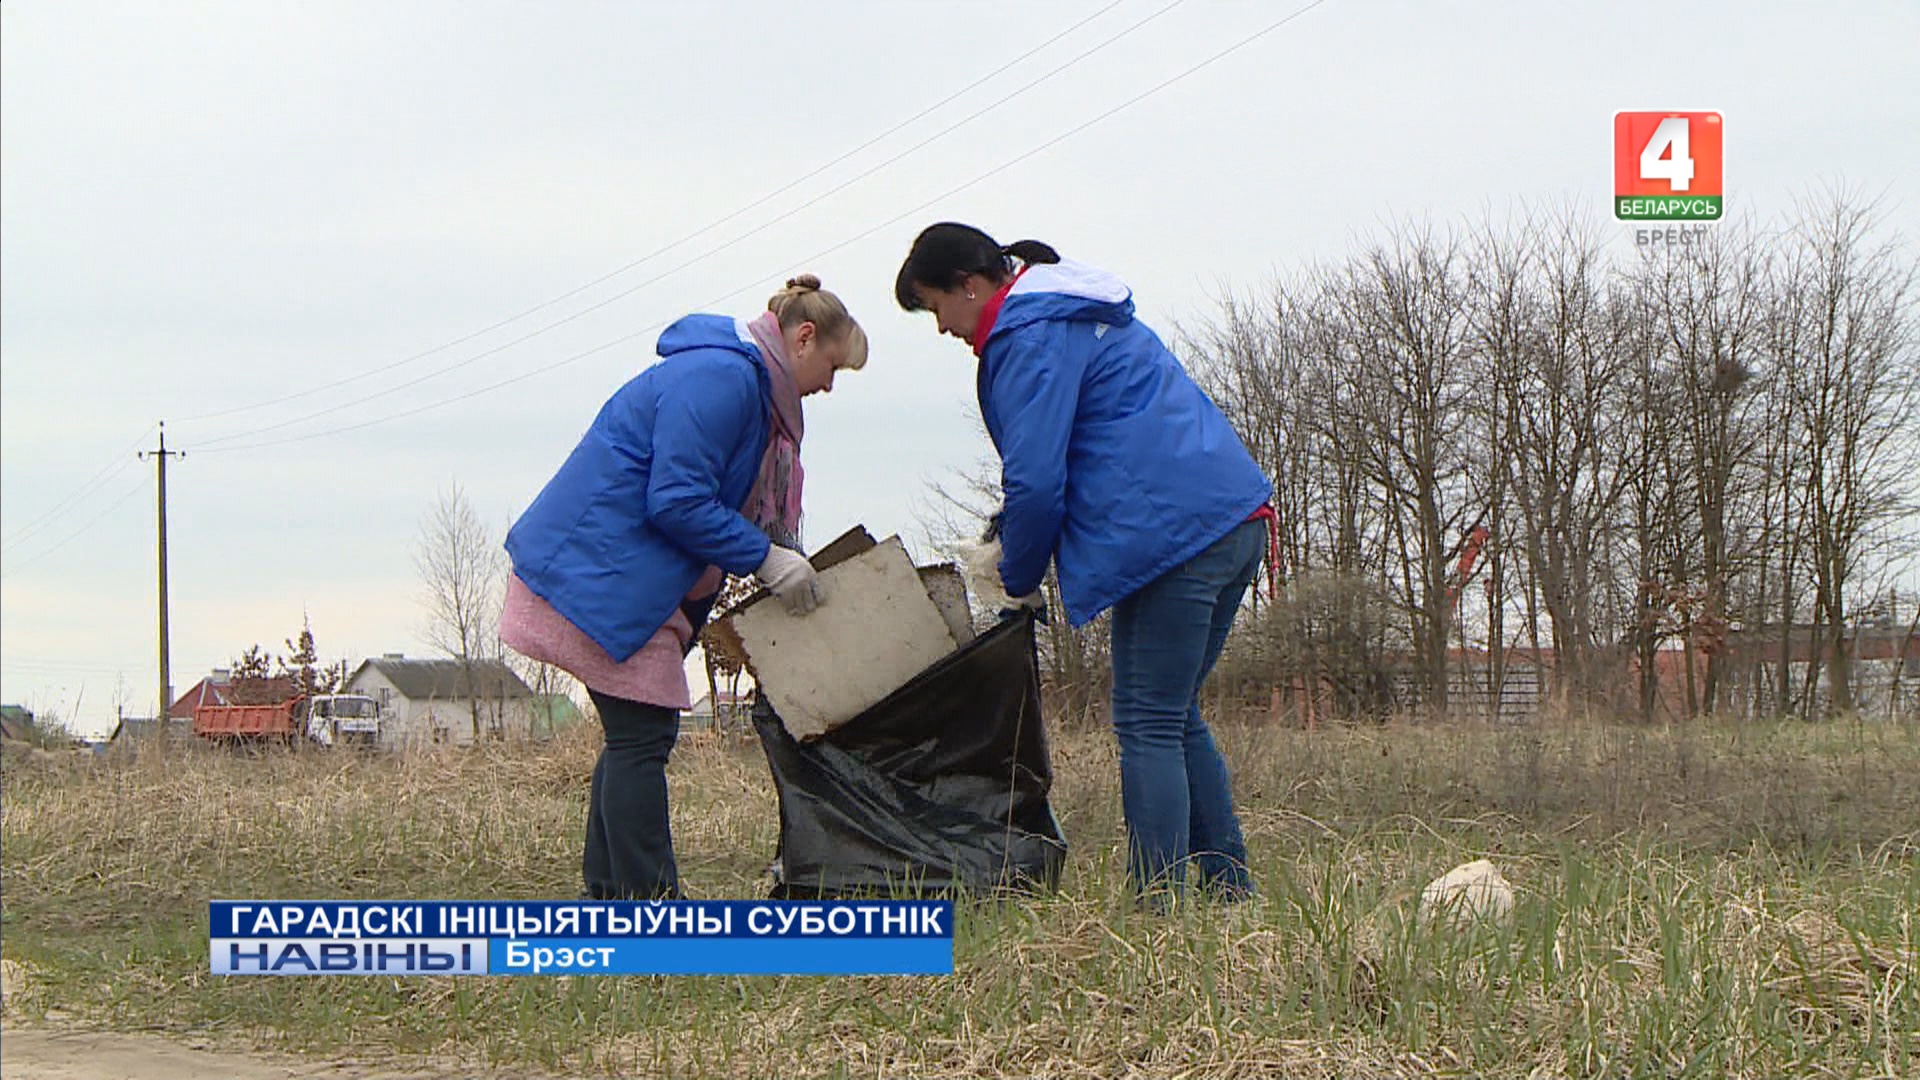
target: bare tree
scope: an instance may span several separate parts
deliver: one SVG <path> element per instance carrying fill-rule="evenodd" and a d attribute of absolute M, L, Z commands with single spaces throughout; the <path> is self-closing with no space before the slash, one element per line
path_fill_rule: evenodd
<path fill-rule="evenodd" d="M 1474 454 L 1483 464 L 1468 473 L 1473 503 L 1483 508 L 1481 520 L 1488 567 L 1485 638 L 1488 658 L 1484 689 L 1495 714 L 1506 682 L 1507 549 L 1523 533 L 1511 506 L 1516 468 L 1514 451 L 1523 395 L 1517 355 L 1525 346 L 1530 309 L 1525 280 L 1532 261 L 1533 229 L 1528 225 L 1516 238 L 1488 226 L 1483 231 L 1468 270 L 1472 288 L 1469 311 L 1474 362 L 1473 388 L 1469 396 L 1479 442 Z M 1460 636 L 1467 640 L 1465 575 L 1453 584 Z"/>
<path fill-rule="evenodd" d="M 1371 493 L 1364 458 L 1347 419 L 1354 411 L 1348 366 L 1358 362 L 1344 275 L 1322 273 L 1293 288 L 1278 284 L 1265 304 L 1223 293 L 1218 318 L 1182 331 L 1178 343 L 1201 385 L 1219 405 L 1273 485 L 1278 537 L 1276 579 L 1254 590 L 1243 637 L 1230 663 L 1241 695 L 1252 692 L 1250 668 L 1264 674 L 1271 713 L 1288 704 L 1309 724 L 1323 711 L 1345 716 L 1384 714 L 1393 699 L 1386 654 L 1391 640 L 1403 649 L 1407 638 L 1384 617 L 1392 608 L 1383 570 L 1387 562 L 1383 502 Z"/>
<path fill-rule="evenodd" d="M 1916 264 L 1878 234 L 1873 208 L 1836 197 L 1806 204 L 1780 234 L 1723 228 L 1686 246 L 1644 251 L 1625 268 L 1607 262 L 1599 229 L 1569 210 L 1488 226 L 1472 248 L 1422 228 L 1367 244 L 1344 263 L 1277 284 L 1261 303 L 1223 291 L 1214 317 L 1179 336 L 1196 372 L 1275 483 L 1285 591 L 1266 620 L 1257 609 L 1234 659 L 1243 673 L 1263 666 L 1275 686 L 1325 685 L 1326 663 L 1383 665 L 1389 641 L 1411 642 L 1429 709 L 1446 708 L 1450 638 L 1472 641 L 1463 573 L 1452 565 L 1464 539 L 1487 535 L 1489 690 L 1498 686 L 1512 619 L 1554 663 L 1558 688 L 1602 703 L 1615 695 L 1627 653 L 1637 661 L 1640 714 L 1650 720 L 1665 693 L 1683 699 L 1685 712 L 1811 708 L 1820 671 L 1836 709 L 1855 699 L 1847 624 L 1886 589 L 1876 578 L 1915 545 L 1903 524 L 1920 496 L 1920 358 L 1914 349 Z M 1811 610 L 1819 668 L 1798 666 L 1787 632 Z M 1365 597 L 1386 598 L 1405 621 L 1384 631 Z"/>
<path fill-rule="evenodd" d="M 1724 707 L 1727 599 L 1743 555 L 1734 545 L 1738 523 L 1729 517 L 1758 473 L 1753 467 L 1764 401 L 1761 395 L 1768 307 L 1765 254 L 1750 232 L 1721 230 L 1678 254 L 1650 257 L 1640 268 L 1653 287 L 1651 297 L 1668 359 L 1680 452 L 1687 474 L 1699 561 L 1697 589 L 1685 608 L 1689 712 L 1716 711 Z M 1704 685 L 1694 692 L 1692 653 L 1705 651 Z"/>
<path fill-rule="evenodd" d="M 443 491 L 422 521 L 416 547 L 415 562 L 421 576 L 428 613 L 427 640 L 461 664 L 469 696 L 474 739 L 482 737 L 482 693 L 476 667 L 498 658 L 498 619 L 504 568 L 499 548 L 456 481 Z M 489 722 L 497 729 L 501 718 L 496 714 Z"/>
<path fill-rule="evenodd" d="M 1769 320 L 1767 349 L 1771 356 L 1758 465 L 1760 472 L 1753 511 L 1758 524 L 1754 578 L 1742 609 L 1753 646 L 1744 651 L 1749 717 L 1790 715 L 1797 709 L 1792 672 L 1792 630 L 1804 599 L 1804 449 L 1799 438 L 1800 421 L 1793 393 L 1787 392 L 1790 358 L 1796 355 L 1805 321 L 1799 313 L 1804 300 L 1789 276 L 1776 278 L 1768 290 L 1774 313 Z"/>
<path fill-rule="evenodd" d="M 1300 407 L 1308 357 L 1301 345 L 1303 318 L 1296 303 L 1284 288 L 1276 287 L 1270 302 L 1265 304 L 1224 293 L 1216 320 L 1177 332 L 1175 346 L 1198 384 L 1220 408 L 1274 488 L 1272 503 L 1277 519 L 1278 549 L 1273 560 L 1282 576 L 1311 562 L 1310 508 L 1313 504 L 1311 463 L 1316 457 L 1312 429 L 1301 423 Z M 1259 605 L 1260 590 L 1255 590 L 1255 611 Z"/>
<path fill-rule="evenodd" d="M 1920 358 L 1913 352 L 1915 264 L 1900 261 L 1896 247 L 1875 237 L 1875 206 L 1857 204 L 1841 192 L 1802 201 L 1781 290 L 1791 299 L 1791 332 L 1774 339 L 1788 348 L 1779 358 L 1782 383 L 1801 450 L 1807 552 L 1812 577 L 1819 651 L 1828 672 L 1828 710 L 1842 713 L 1855 707 L 1847 634 L 1849 591 L 1876 553 L 1876 530 L 1897 519 L 1913 489 L 1915 404 L 1920 385 Z"/>
<path fill-rule="evenodd" d="M 1532 223 L 1487 236 L 1475 272 L 1476 323 L 1489 385 L 1495 388 L 1489 422 L 1498 434 L 1489 450 L 1492 477 L 1486 500 L 1496 514 L 1509 493 L 1498 481 L 1508 480 L 1528 572 L 1548 616 L 1559 691 L 1591 696 L 1603 686 L 1600 644 L 1609 639 L 1606 543 L 1627 484 L 1619 456 L 1626 444 L 1622 396 L 1630 369 L 1630 310 L 1610 295 L 1599 238 L 1590 222 L 1563 212 L 1538 229 Z"/>
<path fill-rule="evenodd" d="M 1354 363 L 1339 365 L 1351 408 L 1340 413 L 1369 488 L 1380 498 L 1397 572 L 1389 580 L 1411 621 L 1411 637 L 1421 661 L 1424 706 L 1438 716 L 1447 708 L 1452 604 L 1449 574 L 1475 513 L 1465 496 L 1465 474 L 1470 466 L 1468 332 L 1465 282 L 1456 240 L 1423 231 L 1372 244 L 1349 266 L 1341 296 Z"/>

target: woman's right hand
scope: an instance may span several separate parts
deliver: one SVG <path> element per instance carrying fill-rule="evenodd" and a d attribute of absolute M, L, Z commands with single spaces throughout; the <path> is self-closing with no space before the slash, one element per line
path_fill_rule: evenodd
<path fill-rule="evenodd" d="M 803 616 L 814 610 L 821 602 L 815 571 L 806 557 L 795 551 L 776 544 L 770 547 L 767 557 L 755 572 L 755 577 L 782 601 L 789 613 Z"/>

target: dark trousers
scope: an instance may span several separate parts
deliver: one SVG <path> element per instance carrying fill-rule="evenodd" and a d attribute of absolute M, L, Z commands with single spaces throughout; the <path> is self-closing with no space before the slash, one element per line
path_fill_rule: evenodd
<path fill-rule="evenodd" d="M 583 866 L 587 898 L 594 899 L 677 899 L 682 897 L 672 843 L 665 767 L 679 731 L 679 711 L 588 691 L 604 730 L 605 742 L 592 774 Z"/>

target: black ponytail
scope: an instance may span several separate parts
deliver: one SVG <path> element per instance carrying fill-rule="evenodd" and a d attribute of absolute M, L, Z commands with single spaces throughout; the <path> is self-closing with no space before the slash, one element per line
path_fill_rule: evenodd
<path fill-rule="evenodd" d="M 1036 240 L 1022 240 L 1009 245 L 1002 249 L 1004 255 L 1009 256 L 1029 265 L 1048 264 L 1057 264 L 1061 259 L 1055 248 Z"/>
<path fill-rule="evenodd" d="M 1060 262 L 1060 255 L 1050 246 L 1035 240 L 1025 240 L 1003 247 L 982 230 L 963 224 L 948 222 L 927 227 L 916 239 L 896 278 L 896 300 L 906 312 L 922 309 L 915 285 L 942 290 L 956 287 L 968 274 L 980 275 L 997 286 L 1012 276 L 1014 259 L 1030 265 Z"/>

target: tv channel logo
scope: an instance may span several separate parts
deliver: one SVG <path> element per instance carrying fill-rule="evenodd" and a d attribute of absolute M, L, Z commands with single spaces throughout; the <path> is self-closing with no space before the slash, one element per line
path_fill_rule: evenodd
<path fill-rule="evenodd" d="M 1723 119 L 1719 112 L 1695 111 L 1622 111 L 1615 114 L 1614 131 L 1615 215 L 1625 221 L 1719 221 L 1722 214 L 1723 178 Z"/>

